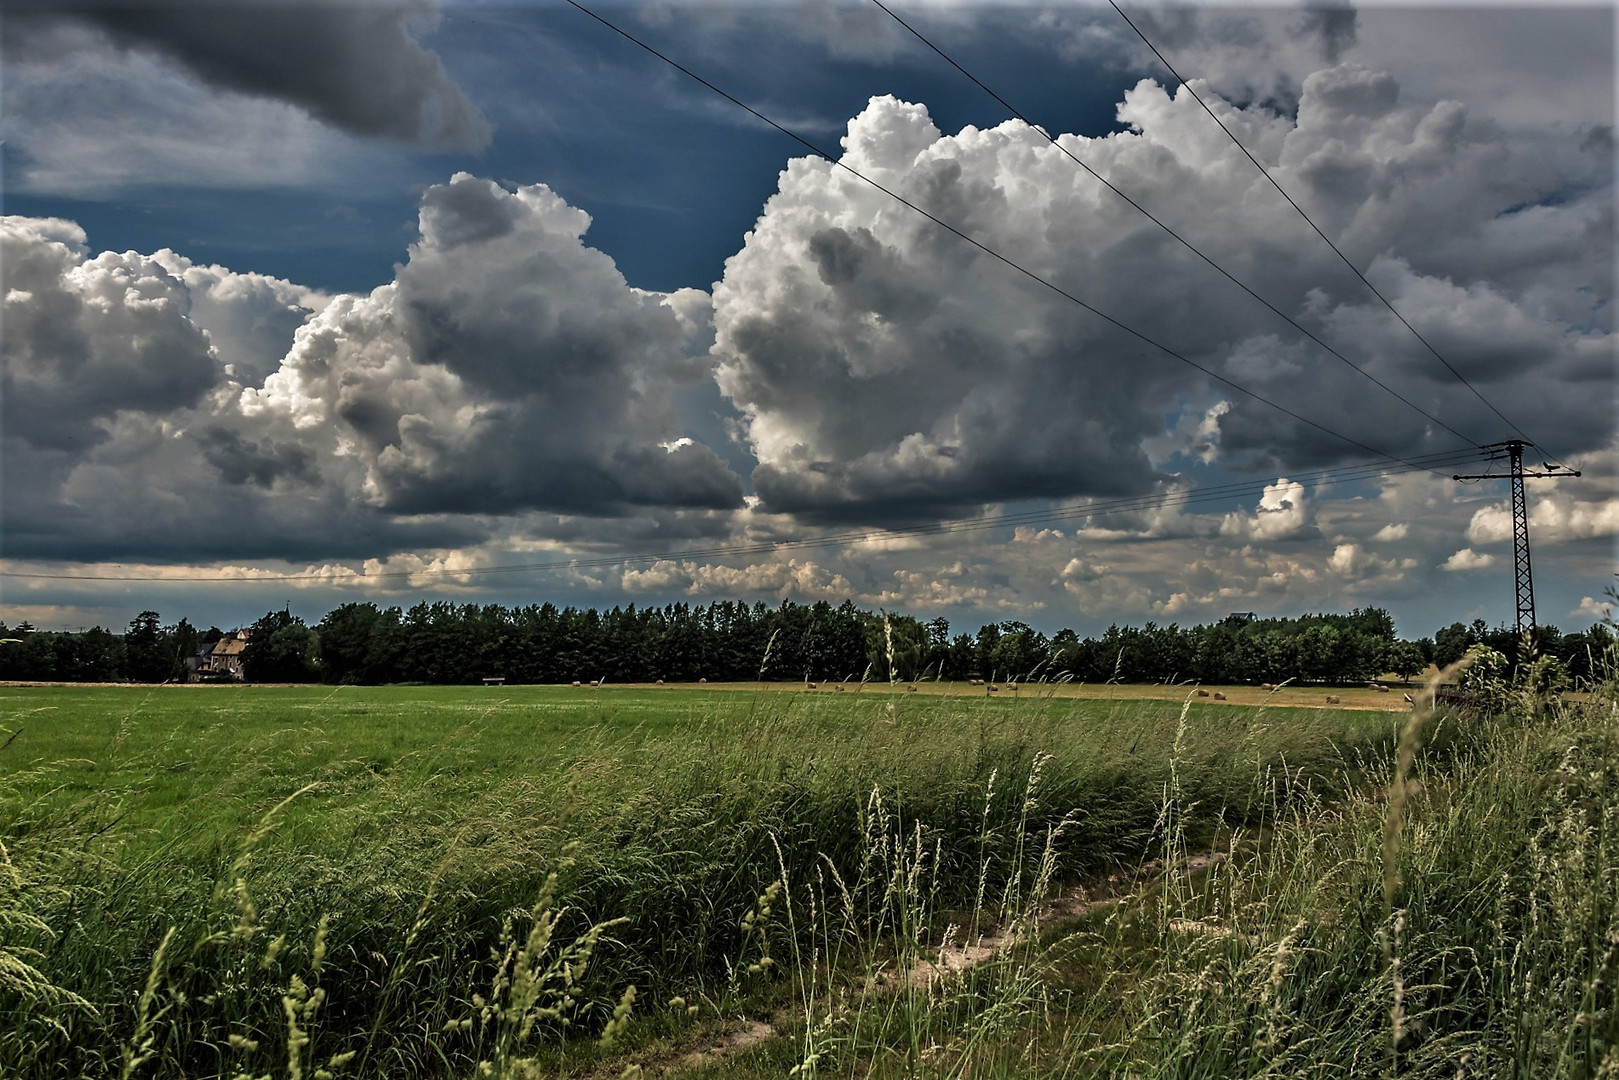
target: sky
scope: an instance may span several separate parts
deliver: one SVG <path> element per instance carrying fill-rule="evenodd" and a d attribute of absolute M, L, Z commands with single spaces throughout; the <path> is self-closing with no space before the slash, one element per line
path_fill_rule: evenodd
<path fill-rule="evenodd" d="M 556 2 L 10 0 L 3 33 L 4 224 L 0 232 L 0 620 L 120 628 L 143 609 L 229 628 L 285 606 L 312 620 L 343 601 L 611 605 L 820 598 L 950 619 L 959 630 L 1014 618 L 1047 630 L 1385 607 L 1412 638 L 1457 620 L 1513 620 L 1511 519 L 1504 480 L 1457 484 L 1452 474 L 1493 471 L 1475 447 L 1515 437 L 1582 477 L 1529 482 L 1539 620 L 1576 631 L 1603 615 L 1619 531 L 1614 332 L 1614 7 L 1123 6 L 1190 86 L 1183 86 L 1109 5 L 903 3 L 890 14 L 874 3 L 602 4 L 595 13 L 747 106 L 752 114 L 578 9 Z"/>

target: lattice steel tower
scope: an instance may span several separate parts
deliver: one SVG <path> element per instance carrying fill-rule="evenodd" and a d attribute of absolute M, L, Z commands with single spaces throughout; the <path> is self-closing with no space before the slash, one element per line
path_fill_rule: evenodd
<path fill-rule="evenodd" d="M 1543 464 L 1541 472 L 1525 473 L 1523 469 L 1523 450 L 1535 445 L 1524 440 L 1507 440 L 1480 447 L 1489 454 L 1490 461 L 1508 460 L 1509 464 L 1513 526 L 1516 607 L 1516 630 L 1521 635 L 1534 632 L 1536 621 L 1527 509 L 1523 479 L 1582 475 L 1579 470 L 1570 470 L 1558 465 Z M 1456 481 L 1470 480 L 1499 479 L 1501 473 L 1454 475 Z"/>

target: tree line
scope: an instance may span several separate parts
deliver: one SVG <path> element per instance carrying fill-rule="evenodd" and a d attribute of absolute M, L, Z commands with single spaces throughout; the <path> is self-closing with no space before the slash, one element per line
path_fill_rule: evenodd
<path fill-rule="evenodd" d="M 1083 637 L 1066 628 L 1051 636 L 1015 619 L 983 625 L 974 633 L 952 633 L 949 620 L 870 611 L 844 603 L 782 601 L 779 605 L 731 601 L 597 610 L 544 604 L 520 607 L 422 602 L 407 609 L 362 602 L 339 605 L 312 626 L 289 610 L 271 611 L 254 623 L 241 658 L 245 678 L 261 682 L 470 684 L 497 677 L 512 683 L 751 681 L 938 680 L 1251 683 L 1297 681 L 1349 685 L 1392 674 L 1409 679 L 1434 662 L 1443 668 L 1477 644 L 1489 645 L 1516 665 L 1522 642 L 1510 630 L 1457 622 L 1417 641 L 1399 639 L 1391 615 L 1380 608 L 1265 619 L 1236 615 L 1205 625 L 1111 626 L 1099 636 Z M 0 680 L 181 682 L 195 675 L 187 661 L 226 635 L 215 626 L 203 632 L 184 619 L 165 625 L 157 612 L 144 611 L 119 635 L 98 627 L 72 634 L 0 625 Z M 1613 634 L 1599 623 L 1586 632 L 1566 635 L 1550 625 L 1537 631 L 1536 650 L 1559 661 L 1573 678 L 1588 676 L 1592 659 L 1613 644 Z"/>

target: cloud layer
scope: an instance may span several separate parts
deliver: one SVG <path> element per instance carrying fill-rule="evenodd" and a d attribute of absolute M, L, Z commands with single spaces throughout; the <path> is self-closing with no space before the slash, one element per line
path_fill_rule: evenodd
<path fill-rule="evenodd" d="M 1368 455 L 1198 373 L 968 245 L 842 168 L 805 157 L 792 160 L 712 292 L 639 290 L 586 237 L 591 217 L 543 184 L 508 184 L 461 173 L 421 193 L 415 238 L 384 286 L 340 296 L 159 251 L 98 252 L 70 220 L 5 218 L 3 241 L 5 554 L 9 560 L 183 564 L 286 560 L 329 568 L 312 589 L 360 588 L 343 563 L 402 571 L 396 587 L 477 591 L 490 564 L 797 537 L 840 522 L 880 526 L 975 514 L 992 524 L 1010 503 L 1063 504 L 1063 526 L 927 538 L 891 533 L 856 547 L 733 559 L 675 555 L 629 568 L 564 568 L 547 579 L 595 598 L 794 594 L 906 608 L 1026 614 L 1047 609 L 1184 619 L 1266 607 L 1339 607 L 1445 581 L 1481 581 L 1511 562 L 1501 492 L 1464 490 L 1435 475 L 1389 477 L 1343 491 L 1309 481 L 1310 469 Z M 1592 465 L 1613 454 L 1612 161 L 1582 128 L 1509 129 L 1452 101 L 1412 106 L 1388 73 L 1320 61 L 1297 81 L 1294 112 L 1206 99 L 1414 325 L 1489 398 L 1588 478 L 1535 495 L 1536 541 L 1561 546 L 1571 573 L 1607 575 L 1619 522 L 1612 470 Z M 1376 388 L 1231 287 L 1020 121 L 945 134 L 922 104 L 876 96 L 847 125 L 841 161 L 1099 309 L 1239 384 L 1393 456 L 1455 448 L 1456 438 Z M 1338 263 L 1185 92 L 1142 80 L 1119 103 L 1122 132 L 1061 143 L 1345 355 L 1479 442 L 1510 433 Z M 426 105 L 392 102 L 387 122 L 244 82 L 236 89 L 276 98 L 266 106 L 389 138 L 437 139 L 466 125 L 421 126 Z M 126 58 L 230 82 L 190 54 L 199 42 L 157 23 L 130 30 L 98 7 L 72 33 L 119 36 Z M 1227 503 L 1083 516 L 1092 499 L 1197 490 L 1223 476 L 1259 474 L 1273 483 Z M 1300 24 L 1289 56 L 1342 53 L 1361 29 L 1324 19 Z M 403 7 L 365 10 L 414 48 Z M 738 441 L 723 457 L 702 439 L 728 422 Z M 753 457 L 748 479 L 726 464 Z"/>

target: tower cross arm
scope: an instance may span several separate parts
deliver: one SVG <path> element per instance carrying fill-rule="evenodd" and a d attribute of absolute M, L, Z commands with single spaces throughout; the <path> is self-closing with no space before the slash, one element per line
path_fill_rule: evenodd
<path fill-rule="evenodd" d="M 1541 472 L 1524 471 L 1520 474 L 1524 479 L 1566 477 L 1580 477 L 1583 473 L 1579 470 L 1570 470 L 1560 466 L 1555 466 Z M 1453 475 L 1453 481 L 1496 479 L 1505 479 L 1510 478 L 1503 474 L 1463 474 Z"/>

